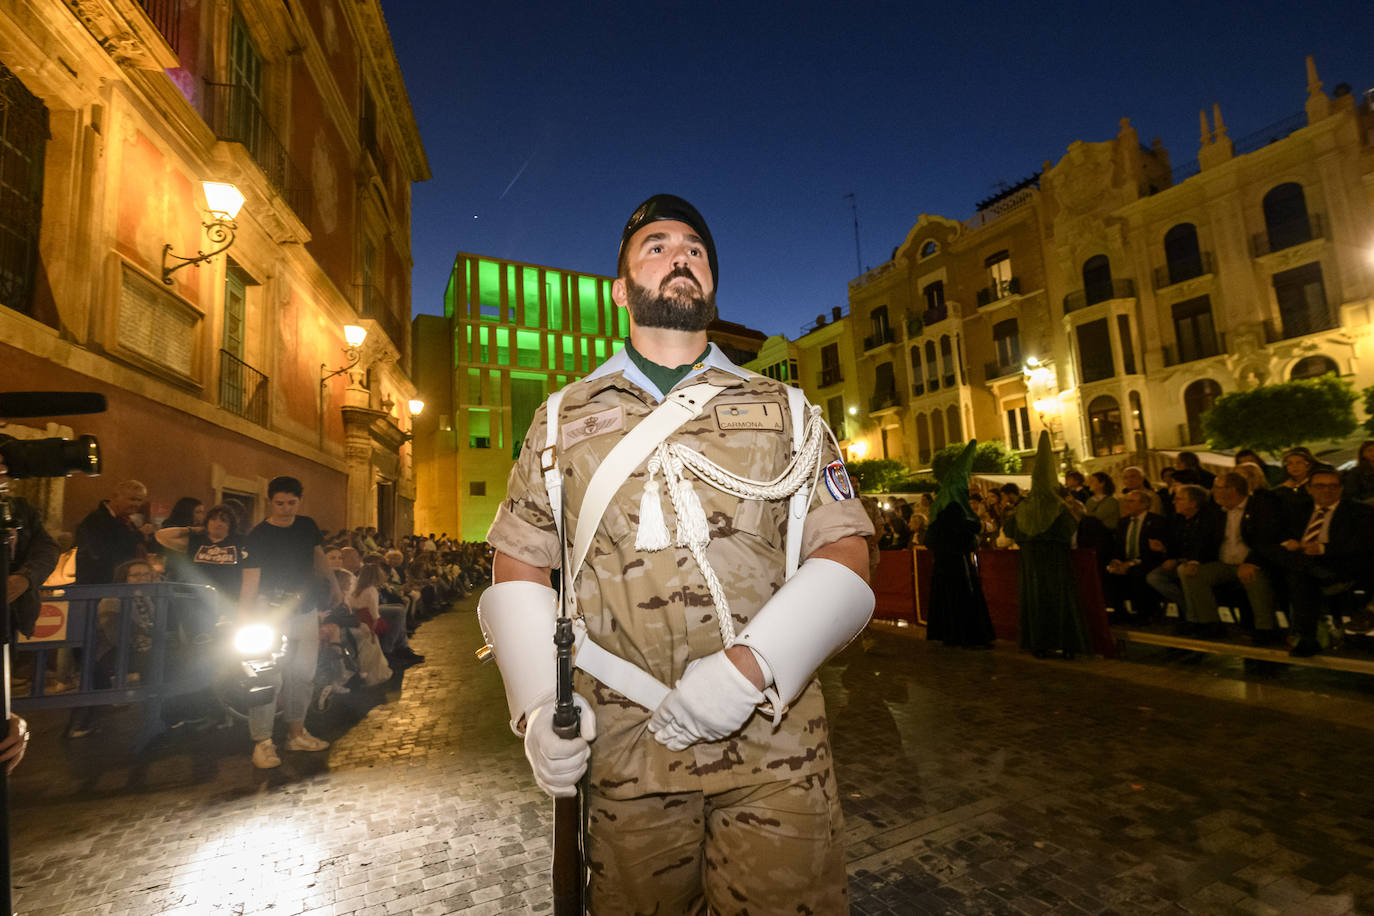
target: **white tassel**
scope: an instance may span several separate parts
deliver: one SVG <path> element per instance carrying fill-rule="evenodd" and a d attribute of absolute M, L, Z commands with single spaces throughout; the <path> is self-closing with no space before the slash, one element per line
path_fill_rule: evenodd
<path fill-rule="evenodd" d="M 661 504 L 659 483 L 651 476 L 645 483 L 639 511 L 639 526 L 636 537 L 635 549 L 645 551 L 660 551 L 671 545 L 671 539 L 664 518 Z"/>
<path fill-rule="evenodd" d="M 709 527 L 703 508 L 689 480 L 685 476 L 679 478 L 675 484 L 677 497 L 673 502 L 678 514 L 677 544 L 684 547 L 705 546 L 709 543 Z"/>

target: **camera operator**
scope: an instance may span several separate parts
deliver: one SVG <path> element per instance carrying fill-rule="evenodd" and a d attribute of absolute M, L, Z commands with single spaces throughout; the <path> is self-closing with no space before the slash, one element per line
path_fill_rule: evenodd
<path fill-rule="evenodd" d="M 59 548 L 44 528 L 38 511 L 20 497 L 5 496 L 9 480 L 7 467 L 0 456 L 0 498 L 8 502 L 8 517 L 5 521 L 5 546 L 10 552 L 9 573 L 6 584 L 6 598 L 13 630 L 31 637 L 40 607 L 38 589 L 56 567 L 60 554 Z M 7 735 L 0 742 L 0 762 L 5 764 L 7 773 L 13 771 L 23 757 L 29 738 L 29 728 L 22 718 L 12 714 L 9 719 Z M 11 438 L 0 434 L 0 443 Z"/>

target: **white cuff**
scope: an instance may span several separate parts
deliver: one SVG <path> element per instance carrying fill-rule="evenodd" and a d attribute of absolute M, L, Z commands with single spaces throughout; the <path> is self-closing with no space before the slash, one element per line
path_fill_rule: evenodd
<path fill-rule="evenodd" d="M 484 591 L 479 601 L 478 616 L 483 633 L 496 658 L 506 690 L 512 731 L 520 736 L 519 721 L 536 707 L 552 699 L 556 693 L 556 649 L 553 641 L 557 614 L 557 593 L 548 586 L 521 580 L 513 580 L 492 585 Z"/>

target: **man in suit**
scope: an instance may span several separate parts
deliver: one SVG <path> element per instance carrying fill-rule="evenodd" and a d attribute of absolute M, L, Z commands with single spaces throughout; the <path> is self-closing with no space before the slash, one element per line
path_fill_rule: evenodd
<path fill-rule="evenodd" d="M 147 490 L 143 483 L 133 480 L 128 480 L 118 484 L 108 499 L 101 502 L 78 526 L 75 533 L 77 584 L 101 584 L 114 582 L 114 570 L 120 563 L 142 556 L 141 536 L 129 519 L 147 499 Z"/>
<path fill-rule="evenodd" d="M 1165 520 L 1161 516 L 1149 510 L 1151 491 L 1142 487 L 1124 492 L 1120 499 L 1122 516 L 1113 537 L 1113 555 L 1106 567 L 1107 577 L 1105 584 L 1109 602 L 1121 619 L 1147 623 L 1159 612 L 1158 594 L 1148 585 L 1147 576 L 1165 559 L 1163 540 L 1166 534 Z M 1128 600 L 1131 610 L 1127 611 Z"/>
<path fill-rule="evenodd" d="M 1216 638 L 1225 636 L 1225 628 L 1219 617 L 1215 592 L 1217 586 L 1238 582 L 1243 586 L 1252 610 L 1254 622 L 1253 642 L 1258 645 L 1273 643 L 1281 637 L 1276 628 L 1275 599 L 1272 578 L 1276 571 L 1281 533 L 1281 513 L 1273 501 L 1257 498 L 1249 493 L 1249 484 L 1242 475 L 1232 471 L 1218 476 L 1213 485 L 1213 499 L 1222 513 L 1224 521 L 1217 544 L 1217 560 L 1196 565 L 1186 565 L 1179 570 L 1185 596 L 1187 620 L 1201 636 Z"/>
<path fill-rule="evenodd" d="M 1314 505 L 1310 514 L 1291 528 L 1287 539 L 1281 542 L 1283 553 L 1281 563 L 1286 573 L 1294 619 L 1293 624 L 1298 640 L 1289 653 L 1296 657 L 1309 657 L 1322 649 L 1316 639 L 1318 623 L 1324 610 L 1325 590 L 1340 590 L 1345 583 L 1353 583 L 1368 578 L 1370 562 L 1374 557 L 1374 509 L 1355 500 L 1343 499 L 1342 476 L 1332 467 L 1319 467 L 1311 472 L 1308 485 Z"/>
<path fill-rule="evenodd" d="M 1146 581 L 1163 599 L 1176 605 L 1179 612 L 1177 627 L 1180 635 L 1186 635 L 1190 630 L 1180 572 L 1185 566 L 1195 571 L 1201 564 L 1217 560 L 1218 546 L 1222 536 L 1222 519 L 1207 490 L 1193 483 L 1176 486 L 1172 495 L 1173 513 L 1162 546 L 1166 559 L 1147 574 Z"/>

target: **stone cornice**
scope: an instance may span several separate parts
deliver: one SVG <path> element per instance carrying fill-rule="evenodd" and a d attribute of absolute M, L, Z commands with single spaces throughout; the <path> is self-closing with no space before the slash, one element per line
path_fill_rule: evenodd
<path fill-rule="evenodd" d="M 92 35 L 109 56 L 118 64 L 139 69 L 160 70 L 177 66 L 177 55 L 139 5 L 131 0 L 65 0 L 65 6 Z"/>
<path fill-rule="evenodd" d="M 355 0 L 343 5 L 358 26 L 356 30 L 365 60 L 381 93 L 378 109 L 394 128 L 394 137 L 409 180 L 413 182 L 429 180 L 432 176 L 418 126 L 391 38 L 381 10 L 380 0 Z"/>

